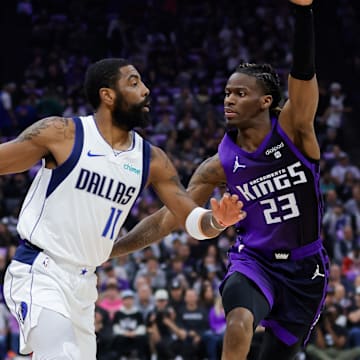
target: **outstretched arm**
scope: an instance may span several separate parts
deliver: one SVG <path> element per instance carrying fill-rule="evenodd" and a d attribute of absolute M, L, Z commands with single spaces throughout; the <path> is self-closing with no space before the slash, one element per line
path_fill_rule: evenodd
<path fill-rule="evenodd" d="M 126 235 L 117 239 L 112 250 L 111 257 L 115 257 L 141 249 L 159 240 L 180 226 L 179 218 L 165 207 L 163 208 L 144 219 L 139 223 Z M 189 212 L 195 205 L 204 205 L 211 195 L 215 187 L 223 187 L 225 183 L 225 176 L 217 154 L 202 163 L 195 171 L 189 183 L 187 194 L 192 198 L 195 203 L 191 201 L 190 206 L 187 211 Z M 221 231 L 221 225 L 218 231 L 211 226 L 211 218 L 212 214 L 209 211 L 208 215 L 201 219 L 201 228 L 206 232 L 213 237 L 218 235 Z M 218 207 L 225 204 L 218 203 L 214 198 L 211 202 L 214 214 L 217 217 L 221 216 L 223 209 Z M 239 208 L 240 213 L 239 220 L 241 220 L 246 214 Z M 177 198 L 176 202 L 182 201 Z"/>
<path fill-rule="evenodd" d="M 294 16 L 293 55 L 293 62 L 288 81 L 288 89 L 289 97 L 279 117 L 280 124 L 290 138 L 295 144 L 306 156 L 316 159 L 320 159 L 320 152 L 315 133 L 314 126 L 314 120 L 318 102 L 318 87 L 315 72 L 315 48 L 314 29 L 312 5 L 313 0 L 290 0 L 291 6 Z"/>
<path fill-rule="evenodd" d="M 0 174 L 6 174 L 22 172 L 27 170 L 37 163 L 41 159 L 51 154 L 56 160 L 58 164 L 64 161 L 70 152 L 73 143 L 74 131 L 74 127 L 73 122 L 69 119 L 58 117 L 49 117 L 38 121 L 26 129 L 15 139 L 6 143 L 0 144 Z"/>

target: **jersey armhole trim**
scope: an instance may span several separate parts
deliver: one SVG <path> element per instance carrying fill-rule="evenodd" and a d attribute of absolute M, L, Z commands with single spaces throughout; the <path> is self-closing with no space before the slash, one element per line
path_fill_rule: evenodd
<path fill-rule="evenodd" d="M 73 169 L 77 163 L 81 155 L 84 139 L 84 131 L 82 123 L 80 117 L 74 117 L 73 120 L 75 124 L 75 136 L 73 148 L 71 153 L 68 159 L 62 164 L 58 167 L 53 170 L 46 194 L 46 198 L 50 196 L 52 193 L 67 176 Z"/>

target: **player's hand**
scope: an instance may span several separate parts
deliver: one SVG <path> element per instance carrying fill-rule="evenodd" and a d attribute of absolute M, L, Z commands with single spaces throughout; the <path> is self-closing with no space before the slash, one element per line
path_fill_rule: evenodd
<path fill-rule="evenodd" d="M 311 5 L 313 2 L 313 0 L 288 0 L 292 3 L 297 4 L 295 5 L 306 6 Z"/>
<path fill-rule="evenodd" d="M 213 216 L 218 223 L 224 227 L 232 225 L 245 218 L 246 212 L 242 210 L 243 204 L 239 199 L 237 195 L 230 195 L 229 193 L 225 193 L 222 198 L 218 201 L 214 198 L 210 199 Z"/>

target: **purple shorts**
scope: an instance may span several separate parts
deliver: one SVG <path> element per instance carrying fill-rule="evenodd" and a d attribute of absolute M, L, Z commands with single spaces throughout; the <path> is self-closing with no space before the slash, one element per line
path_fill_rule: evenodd
<path fill-rule="evenodd" d="M 253 281 L 261 291 L 270 305 L 270 313 L 261 323 L 264 327 L 269 327 L 278 338 L 290 346 L 303 339 L 304 344 L 308 341 L 310 334 L 320 315 L 325 299 L 329 273 L 329 260 L 320 240 L 286 253 L 281 251 L 270 254 L 254 250 L 242 245 L 238 247 L 232 247 L 229 251 L 229 264 L 227 273 L 220 287 L 220 290 L 229 276 L 235 272 L 239 272 Z"/>

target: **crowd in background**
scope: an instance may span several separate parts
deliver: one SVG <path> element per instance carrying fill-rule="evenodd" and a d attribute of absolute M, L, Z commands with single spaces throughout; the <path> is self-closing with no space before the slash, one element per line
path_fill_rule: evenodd
<path fill-rule="evenodd" d="M 151 125 L 140 131 L 143 136 L 166 151 L 174 163 L 185 186 L 199 162 L 217 152 L 217 146 L 224 133 L 223 106 L 224 87 L 227 77 L 241 61 L 266 62 L 273 64 L 285 85 L 291 61 L 289 37 L 291 24 L 286 1 L 222 1 L 222 7 L 214 1 L 139 0 L 135 1 L 95 0 L 20 0 L 5 9 L 11 16 L 6 22 L 15 26 L 19 39 L 15 52 L 26 56 L 13 60 L 17 71 L 2 72 L 0 95 L 0 130 L 1 142 L 7 141 L 38 119 L 54 115 L 70 117 L 92 113 L 84 97 L 82 86 L 85 69 L 93 61 L 103 57 L 128 57 L 139 70 L 151 92 Z M 234 228 L 228 228 L 219 238 L 198 242 L 180 230 L 169 235 L 160 242 L 140 251 L 106 263 L 98 269 L 99 293 L 95 317 L 99 360 L 137 359 L 219 359 L 225 320 L 218 287 L 227 266 L 227 250 L 235 238 Z M 315 125 L 322 153 L 321 164 L 321 189 L 324 199 L 323 238 L 332 263 L 325 310 L 316 327 L 306 353 L 299 354 L 299 358 L 318 359 L 360 359 L 360 173 L 356 142 L 360 127 L 357 123 L 359 91 L 350 81 L 360 74 L 359 30 L 360 18 L 359 3 L 348 0 L 337 0 L 317 9 L 317 32 L 320 38 L 325 36 L 321 22 L 332 21 L 332 26 L 326 28 L 336 46 L 329 55 L 328 45 L 320 41 L 318 47 L 318 77 L 320 88 L 320 100 Z M 25 173 L 0 176 L 0 280 L 19 242 L 16 230 L 17 218 L 23 198 L 40 164 Z M 0 359 L 11 359 L 17 355 L 19 328 L 2 301 L 0 307 Z M 158 209 L 161 205 L 151 189 L 147 189 L 132 211 L 123 230 L 128 231 L 140 220 Z M 255 359 L 263 328 L 258 327 L 248 359 Z M 282 97 L 288 96 L 284 87 Z"/>

